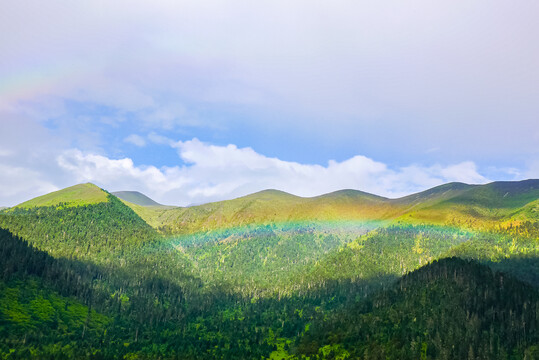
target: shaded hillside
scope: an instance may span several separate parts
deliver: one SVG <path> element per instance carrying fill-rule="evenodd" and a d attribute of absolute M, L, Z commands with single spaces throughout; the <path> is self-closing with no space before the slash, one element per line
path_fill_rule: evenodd
<path fill-rule="evenodd" d="M 34 249 L 21 239 L 0 228 L 0 339 L 0 354 L 12 358 L 88 357 L 92 352 L 98 351 L 100 339 L 110 322 L 109 318 L 91 309 L 91 297 L 100 304 L 110 300 L 110 296 L 101 297 L 91 289 L 92 280 L 98 273 L 88 267 L 54 259 L 44 252 Z"/>
<path fill-rule="evenodd" d="M 311 358 L 413 359 L 497 359 L 522 358 L 535 359 L 539 354 L 536 344 L 539 340 L 539 295 L 535 289 L 504 274 L 492 272 L 488 267 L 456 258 L 451 258 L 434 262 L 402 278 L 390 289 L 371 296 L 367 299 L 340 311 L 323 321 L 313 324 L 295 350 L 299 354 L 307 355 Z"/>

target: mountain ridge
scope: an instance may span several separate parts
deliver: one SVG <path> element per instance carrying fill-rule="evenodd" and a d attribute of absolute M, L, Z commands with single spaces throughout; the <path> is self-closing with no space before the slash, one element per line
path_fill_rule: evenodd
<path fill-rule="evenodd" d="M 539 191 L 539 179 L 526 179 L 515 181 L 495 181 L 484 184 L 468 184 L 460 182 L 451 182 L 443 184 L 421 191 L 400 197 L 396 198 L 390 198 L 356 189 L 342 189 L 313 196 L 300 196 L 277 189 L 266 189 L 227 200 L 219 200 L 190 206 L 201 206 L 248 198 L 269 198 L 273 196 L 307 200 L 311 199 L 332 198 L 341 196 L 352 197 L 368 197 L 374 199 L 381 200 L 393 203 L 402 203 L 409 204 L 420 199 L 424 199 L 440 194 L 444 195 L 450 192 L 460 192 L 480 188 L 490 187 L 501 190 L 508 186 L 511 190 L 525 190 L 534 189 Z M 113 191 L 111 194 L 136 205 L 147 206 L 169 206 L 176 207 L 173 205 L 164 205 L 157 202 L 142 192 L 130 190 Z M 86 189 L 92 188 L 102 190 L 94 184 L 90 183 L 81 183 L 49 193 L 25 201 L 15 206 L 24 206 L 31 201 L 55 194 L 59 195 L 69 190 Z"/>
<path fill-rule="evenodd" d="M 160 204 L 146 195 L 138 191 L 117 191 L 115 192 L 111 192 L 111 194 L 123 200 L 136 205 L 146 206 L 169 207 L 166 205 Z"/>
<path fill-rule="evenodd" d="M 401 221 L 413 223 L 435 223 L 439 224 L 458 223 L 477 227 L 489 223 L 503 221 L 522 221 L 528 219 L 539 219 L 539 180 L 534 179 L 519 181 L 507 181 L 493 182 L 482 185 L 472 185 L 456 182 L 444 184 L 427 190 L 396 199 L 390 199 L 357 190 L 345 189 L 313 197 L 301 197 L 278 190 L 268 189 L 230 200 L 219 201 L 188 207 L 175 207 L 161 205 L 140 192 L 126 191 L 111 193 L 118 195 L 120 199 L 152 227 L 166 233 L 191 233 L 196 231 L 256 224 L 278 223 L 300 221 L 332 221 L 336 220 L 371 221 Z M 16 206 L 23 208 L 58 205 L 73 206 L 96 203 L 107 201 L 107 192 L 92 184 L 87 183 L 73 186 L 29 200 Z"/>

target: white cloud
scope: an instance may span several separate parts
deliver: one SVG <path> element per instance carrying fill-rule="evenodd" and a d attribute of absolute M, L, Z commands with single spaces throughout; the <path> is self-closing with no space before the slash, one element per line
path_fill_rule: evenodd
<path fill-rule="evenodd" d="M 0 172 L 2 175 L 0 178 L 0 206 L 11 206 L 36 196 L 58 190 L 59 188 L 45 179 L 42 179 L 40 172 L 23 167 L 9 166 L 0 163 Z"/>
<path fill-rule="evenodd" d="M 449 166 L 440 170 L 441 176 L 448 181 L 452 181 L 468 183 L 483 183 L 487 181 L 487 179 L 478 173 L 475 163 L 470 161 L 466 161 L 456 165 Z"/>
<path fill-rule="evenodd" d="M 136 166 L 130 158 L 114 160 L 105 156 L 85 153 L 75 149 L 67 151 L 57 158 L 59 167 L 73 175 L 77 182 L 91 181 L 111 191 L 120 190 L 137 190 L 143 192 L 161 202 L 179 205 L 185 205 L 232 198 L 269 188 L 275 188 L 302 196 L 314 196 L 345 188 L 351 188 L 391 197 L 401 196 L 450 181 L 464 181 L 482 184 L 488 180 L 477 172 L 475 165 L 471 161 L 447 166 L 435 165 L 427 167 L 416 165 L 398 169 L 390 169 L 387 165 L 363 156 L 355 156 L 342 162 L 330 161 L 327 166 L 304 164 L 267 157 L 256 152 L 251 148 L 239 148 L 234 145 L 218 146 L 194 140 L 173 143 L 185 165 L 181 166 L 157 168 L 153 166 Z"/>
<path fill-rule="evenodd" d="M 146 145 L 146 141 L 142 136 L 135 134 L 131 134 L 124 139 L 125 142 L 130 143 L 139 147 L 143 147 Z"/>
<path fill-rule="evenodd" d="M 65 139 L 54 135 L 34 121 L 15 113 L 7 111 L 0 111 L 0 206 L 11 206 L 29 199 L 71 184 L 72 180 L 64 181 L 63 175 L 56 164 L 55 158 L 65 145 Z"/>

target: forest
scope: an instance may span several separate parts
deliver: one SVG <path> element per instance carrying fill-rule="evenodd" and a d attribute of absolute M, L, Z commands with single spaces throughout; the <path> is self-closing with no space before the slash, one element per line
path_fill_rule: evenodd
<path fill-rule="evenodd" d="M 7 359 L 534 359 L 539 358 L 539 223 L 534 209 L 535 195 L 521 195 L 512 216 L 493 221 L 480 215 L 468 225 L 448 217 L 446 222 L 407 220 L 407 214 L 390 219 L 291 219 L 279 221 L 249 222 L 240 225 L 202 228 L 174 233 L 160 230 L 160 224 L 149 225 L 129 204 L 106 192 L 102 200 L 70 204 L 68 200 L 0 210 L 0 357 Z M 449 206 L 470 202 L 479 207 L 479 198 L 459 195 Z M 520 207 L 525 208 L 527 218 L 522 218 Z M 432 215 L 432 206 L 423 211 Z"/>

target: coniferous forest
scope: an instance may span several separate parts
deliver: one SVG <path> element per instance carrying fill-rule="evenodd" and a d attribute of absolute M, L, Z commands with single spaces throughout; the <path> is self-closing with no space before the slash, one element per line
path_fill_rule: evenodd
<path fill-rule="evenodd" d="M 86 183 L 0 211 L 0 357 L 9 359 L 539 359 L 539 180 L 473 186 L 449 184 L 404 198 L 392 200 L 346 191 L 315 198 L 299 198 L 283 193 L 265 192 L 229 201 L 184 208 L 136 204 Z"/>

